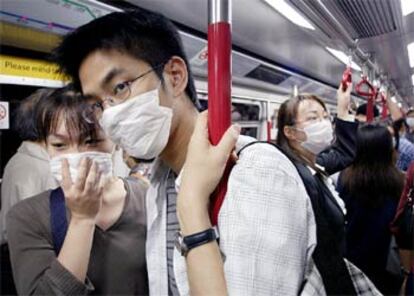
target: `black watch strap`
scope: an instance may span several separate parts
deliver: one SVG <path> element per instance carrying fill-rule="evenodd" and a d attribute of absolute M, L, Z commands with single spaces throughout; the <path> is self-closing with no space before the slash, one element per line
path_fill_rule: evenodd
<path fill-rule="evenodd" d="M 214 227 L 194 234 L 183 237 L 182 240 L 180 248 L 181 250 L 181 255 L 186 256 L 188 252 L 192 249 L 202 245 L 218 239 L 219 235 L 216 227 Z"/>

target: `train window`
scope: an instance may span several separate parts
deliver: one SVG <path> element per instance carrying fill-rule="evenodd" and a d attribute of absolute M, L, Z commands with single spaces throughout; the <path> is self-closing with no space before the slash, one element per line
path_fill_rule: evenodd
<path fill-rule="evenodd" d="M 260 105 L 256 104 L 249 103 L 245 103 L 239 102 L 243 99 L 234 98 L 232 103 L 231 110 L 231 119 L 233 123 L 236 122 L 242 127 L 240 134 L 250 136 L 256 138 L 260 138 L 261 116 L 261 110 Z M 206 96 L 200 95 L 199 98 L 201 110 L 205 110 L 208 109 L 208 101 Z"/>
<path fill-rule="evenodd" d="M 233 101 L 231 109 L 232 115 L 231 113 L 232 120 L 233 122 L 244 121 L 259 121 L 260 115 L 260 106 L 251 104 L 235 103 Z M 208 109 L 208 100 L 204 97 L 200 97 L 199 100 L 201 108 L 201 111 Z"/>
<path fill-rule="evenodd" d="M 258 121 L 260 117 L 260 109 L 258 105 L 247 104 L 237 103 L 232 103 L 232 121 Z"/>
<path fill-rule="evenodd" d="M 242 136 L 243 135 L 249 136 L 254 138 L 258 138 L 258 127 L 242 127 L 241 132 Z"/>

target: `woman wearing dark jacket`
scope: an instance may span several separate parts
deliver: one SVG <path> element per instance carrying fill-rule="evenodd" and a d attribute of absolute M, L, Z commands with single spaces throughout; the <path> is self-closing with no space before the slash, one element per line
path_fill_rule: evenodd
<path fill-rule="evenodd" d="M 360 128 L 358 132 L 357 151 L 354 163 L 340 174 L 338 185 L 339 192 L 346 204 L 347 212 L 346 243 L 346 257 L 364 272 L 384 294 L 399 294 L 399 281 L 392 277 L 386 270 L 387 261 L 391 239 L 390 224 L 394 217 L 399 199 L 404 185 L 404 175 L 396 168 L 393 155 L 394 149 L 391 135 L 387 127 L 380 124 L 368 124 Z"/>
<path fill-rule="evenodd" d="M 327 108 L 322 100 L 315 95 L 300 95 L 292 98 L 281 105 L 278 116 L 278 134 L 277 143 L 280 148 L 292 161 L 297 168 L 311 200 L 317 226 L 317 246 L 313 255 L 315 263 L 322 277 L 327 294 L 354 295 L 358 294 L 355 281 L 349 271 L 350 265 L 344 260 L 345 248 L 345 206 L 335 189 L 329 176 L 344 169 L 354 161 L 356 147 L 356 134 L 358 126 L 348 115 L 348 109 L 350 98 L 351 84 L 346 92 L 338 91 L 337 118 L 335 124 L 335 131 L 333 131 Z M 335 133 L 335 141 L 332 140 Z"/>

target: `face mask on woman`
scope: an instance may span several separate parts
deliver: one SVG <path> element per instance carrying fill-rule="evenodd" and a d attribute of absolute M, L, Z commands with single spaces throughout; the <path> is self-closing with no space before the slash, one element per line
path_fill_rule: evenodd
<path fill-rule="evenodd" d="M 51 158 L 50 163 L 50 168 L 52 174 L 58 182 L 62 182 L 62 163 L 63 159 L 67 159 L 69 164 L 69 168 L 72 182 L 76 181 L 78 174 L 78 167 L 80 162 L 82 158 L 88 158 L 97 163 L 98 165 L 98 169 L 102 174 L 103 177 L 113 177 L 112 160 L 112 154 L 108 153 L 87 151 L 89 152 L 75 153 L 71 153 Z"/>
<path fill-rule="evenodd" d="M 156 89 L 134 97 L 121 104 L 105 109 L 101 118 L 100 124 L 105 132 L 110 138 L 130 155 L 136 158 L 149 160 L 159 156 L 167 144 L 169 136 L 172 118 L 172 109 L 167 107 L 160 106 L 159 101 L 159 91 L 157 87 Z"/>
<path fill-rule="evenodd" d="M 303 128 L 302 130 L 306 135 L 307 139 L 301 143 L 302 147 L 303 147 L 311 152 L 316 155 L 318 154 L 326 148 L 331 145 L 333 138 L 333 131 L 331 122 L 327 119 L 317 122 L 311 124 Z"/>
<path fill-rule="evenodd" d="M 406 121 L 409 127 L 413 129 L 414 127 L 414 118 L 409 117 L 409 118 L 406 119 Z"/>

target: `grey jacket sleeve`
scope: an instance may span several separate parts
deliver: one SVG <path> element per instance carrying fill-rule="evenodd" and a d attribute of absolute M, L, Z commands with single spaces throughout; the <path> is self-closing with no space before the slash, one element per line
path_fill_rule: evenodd
<path fill-rule="evenodd" d="M 47 215 L 47 213 L 37 213 L 32 205 L 24 201 L 12 208 L 7 217 L 8 240 L 10 252 L 10 256 L 16 288 L 19 295 L 86 295 L 94 289 L 90 284 L 86 284 L 81 282 L 58 262 L 53 247 L 50 230 L 41 223 L 38 215 Z"/>

